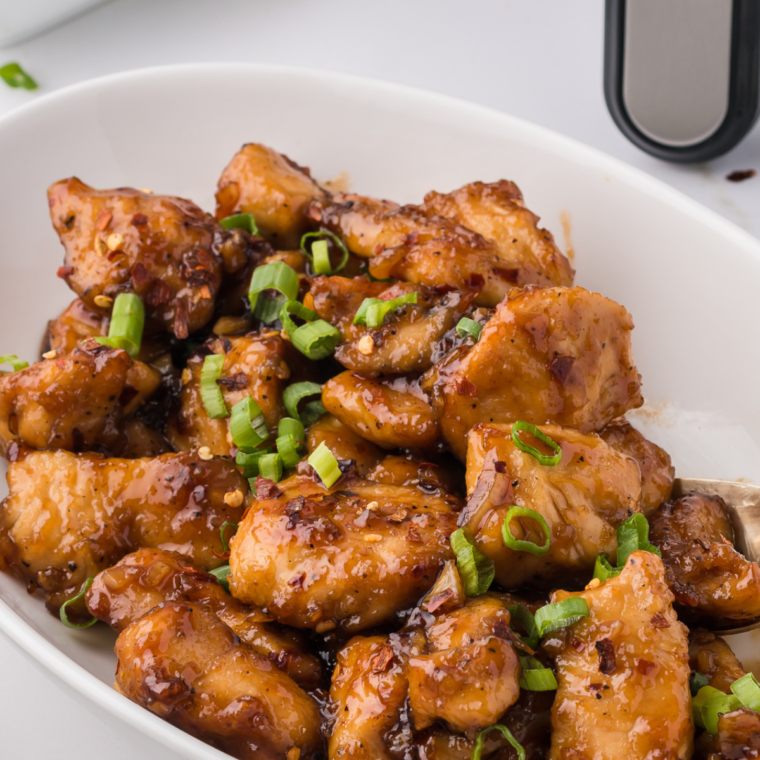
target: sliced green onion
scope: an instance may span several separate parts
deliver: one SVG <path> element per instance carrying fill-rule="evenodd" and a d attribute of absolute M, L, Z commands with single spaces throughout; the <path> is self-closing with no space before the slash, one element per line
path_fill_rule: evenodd
<path fill-rule="evenodd" d="M 266 448 L 261 450 L 250 452 L 239 450 L 236 455 L 236 464 L 243 469 L 243 477 L 250 478 L 255 478 L 259 473 L 259 459 L 266 454 L 272 453 L 270 448 Z"/>
<path fill-rule="evenodd" d="M 257 235 L 259 234 L 255 219 L 253 215 L 246 213 L 240 213 L 238 214 L 232 215 L 220 220 L 219 224 L 226 229 L 230 229 L 241 228 L 253 235 Z"/>
<path fill-rule="evenodd" d="M 280 260 L 257 267 L 254 271 L 249 288 L 248 296 L 252 311 L 258 318 L 267 323 L 275 321 L 279 316 L 283 304 L 289 300 L 296 300 L 299 288 L 298 274 L 289 266 Z M 259 306 L 258 301 L 260 292 L 274 289 L 283 295 L 274 299 L 264 299 Z"/>
<path fill-rule="evenodd" d="M 220 378 L 225 360 L 225 356 L 221 354 L 212 354 L 205 356 L 200 379 L 200 393 L 203 404 L 210 418 L 215 419 L 229 416 L 229 412 L 224 401 L 221 390 L 216 380 Z"/>
<path fill-rule="evenodd" d="M 320 400 L 319 399 L 306 403 L 301 414 L 301 419 L 305 427 L 307 427 L 317 421 L 322 416 L 327 413 Z"/>
<path fill-rule="evenodd" d="M 694 721 L 697 726 L 704 729 L 705 727 L 702 714 L 702 710 L 706 702 L 710 699 L 723 697 L 727 696 L 720 689 L 707 685 L 700 688 L 698 692 L 693 698 L 692 704 Z"/>
<path fill-rule="evenodd" d="M 545 519 L 536 511 L 526 507 L 512 506 L 508 511 L 502 526 L 502 537 L 505 545 L 515 551 L 525 551 L 538 556 L 543 556 L 549 551 L 551 544 L 551 530 Z M 530 519 L 538 523 L 545 537 L 544 545 L 539 545 L 531 541 L 515 539 L 510 527 L 512 520 L 520 517 Z"/>
<path fill-rule="evenodd" d="M 480 731 L 477 735 L 476 741 L 471 760 L 481 760 L 486 735 L 493 730 L 499 730 L 505 738 L 516 751 L 518 760 L 526 760 L 526 752 L 522 746 L 514 737 L 508 728 L 500 724 L 495 724 Z"/>
<path fill-rule="evenodd" d="M 0 67 L 0 78 L 9 86 L 15 88 L 22 88 L 28 90 L 35 90 L 38 86 L 35 80 L 25 72 L 19 64 L 15 62 L 11 62 Z"/>
<path fill-rule="evenodd" d="M 631 553 L 638 550 L 645 550 L 661 556 L 660 549 L 649 543 L 649 525 L 643 514 L 638 513 L 631 516 L 617 528 L 618 549 L 617 556 L 617 566 L 622 569 Z"/>
<path fill-rule="evenodd" d="M 485 593 L 489 588 L 495 577 L 495 567 L 493 561 L 484 555 L 474 544 L 461 527 L 450 535 L 451 546 L 456 556 L 457 566 L 464 585 L 466 596 L 475 596 Z"/>
<path fill-rule="evenodd" d="M 230 574 L 230 565 L 224 565 L 210 571 L 210 574 L 214 576 L 227 593 L 230 591 L 229 586 L 228 577 Z"/>
<path fill-rule="evenodd" d="M 471 336 L 476 342 L 478 340 L 483 328 L 481 324 L 476 321 L 469 318 L 464 317 L 461 318 L 456 327 L 456 331 L 460 338 L 464 339 Z"/>
<path fill-rule="evenodd" d="M 741 702 L 735 695 L 727 695 L 721 692 L 720 695 L 713 696 L 705 701 L 701 709 L 701 717 L 706 731 L 712 734 L 718 734 L 718 721 L 720 716 L 734 711 L 739 709 L 743 706 Z"/>
<path fill-rule="evenodd" d="M 228 521 L 223 523 L 220 529 L 220 537 L 224 552 L 230 552 L 230 547 L 226 538 L 226 530 L 231 527 L 235 528 L 235 533 L 239 526 L 234 522 Z"/>
<path fill-rule="evenodd" d="M 593 577 L 598 579 L 603 582 L 620 574 L 621 568 L 613 567 L 610 563 L 607 554 L 599 553 L 596 558 Z"/>
<path fill-rule="evenodd" d="M 269 433 L 264 415 L 257 403 L 252 397 L 248 396 L 233 406 L 231 413 L 230 432 L 234 445 L 242 449 L 255 449 L 269 438 Z"/>
<path fill-rule="evenodd" d="M 343 269 L 349 261 L 349 252 L 343 241 L 333 233 L 326 231 L 310 232 L 303 235 L 300 242 L 300 247 L 305 256 L 311 260 L 316 274 L 325 275 L 331 275 Z M 333 268 L 330 260 L 327 239 L 331 240 L 342 253 L 341 262 Z M 311 246 L 311 253 L 307 248 L 307 241 L 312 238 L 316 240 Z"/>
<path fill-rule="evenodd" d="M 365 325 L 370 329 L 376 329 L 381 327 L 387 315 L 392 311 L 400 307 L 409 303 L 417 303 L 417 292 L 405 294 L 392 299 L 386 300 L 371 298 L 366 298 L 360 306 L 353 320 L 353 325 Z"/>
<path fill-rule="evenodd" d="M 296 300 L 289 300 L 282 306 L 279 317 L 286 332 L 291 337 L 297 331 L 298 325 L 290 318 L 290 314 L 293 314 L 307 322 L 311 322 L 317 319 L 317 313 L 306 307 L 300 302 Z"/>
<path fill-rule="evenodd" d="M 709 685 L 710 679 L 702 674 L 695 672 L 691 672 L 689 682 L 692 697 L 696 696 L 702 687 Z"/>
<path fill-rule="evenodd" d="M 134 294 L 120 293 L 115 299 L 112 310 L 108 337 L 96 337 L 95 340 L 101 344 L 123 349 L 133 358 L 139 354 L 143 334 L 145 319 L 145 311 L 142 299 Z"/>
<path fill-rule="evenodd" d="M 562 451 L 560 445 L 540 430 L 534 425 L 522 420 L 518 420 L 513 424 L 511 434 L 512 439 L 517 448 L 524 452 L 529 454 L 539 461 L 540 464 L 548 466 L 554 466 L 560 463 L 562 455 Z M 556 453 L 552 456 L 542 454 L 535 448 L 525 443 L 520 439 L 519 434 L 522 431 L 526 431 L 532 434 L 536 438 L 549 446 Z"/>
<path fill-rule="evenodd" d="M 537 648 L 539 641 L 539 635 L 534 616 L 527 607 L 521 604 L 512 605 L 507 608 L 510 614 L 512 620 L 519 622 L 525 632 L 525 636 L 520 637 L 526 645 L 532 649 Z"/>
<path fill-rule="evenodd" d="M 280 481 L 282 477 L 283 467 L 283 463 L 279 454 L 275 453 L 272 453 L 263 455 L 258 461 L 260 476 L 266 479 L 271 480 L 276 483 Z"/>
<path fill-rule="evenodd" d="M 289 416 L 297 420 L 301 420 L 298 410 L 298 404 L 302 399 L 322 393 L 322 386 L 316 383 L 307 381 L 292 384 L 286 388 L 283 394 L 283 403 Z M 304 421 L 304 425 L 309 424 Z"/>
<path fill-rule="evenodd" d="M 304 424 L 298 420 L 290 417 L 282 417 L 278 423 L 278 436 L 291 435 L 298 442 L 303 442 L 305 433 Z"/>
<path fill-rule="evenodd" d="M 519 659 L 523 670 L 519 683 L 521 688 L 531 691 L 550 691 L 555 690 L 559 687 L 553 672 L 550 668 L 546 668 L 540 661 L 533 657 L 525 657 L 521 656 Z"/>
<path fill-rule="evenodd" d="M 29 367 L 29 363 L 23 360 L 20 360 L 17 355 L 13 354 L 7 355 L 0 355 L 0 365 L 6 364 L 12 367 L 13 372 L 19 371 Z"/>
<path fill-rule="evenodd" d="M 589 616 L 589 610 L 586 600 L 581 597 L 570 597 L 560 602 L 548 604 L 538 610 L 535 615 L 535 621 L 538 632 L 539 638 L 543 638 L 549 632 L 570 626 L 584 617 Z"/>
<path fill-rule="evenodd" d="M 62 604 L 59 611 L 59 615 L 61 622 L 69 628 L 78 629 L 86 629 L 98 622 L 98 619 L 93 617 L 90 621 L 80 624 L 74 623 L 69 620 L 67 612 L 68 607 L 82 599 L 94 581 L 94 577 L 90 577 L 76 596 L 68 600 Z"/>
<path fill-rule="evenodd" d="M 732 692 L 741 702 L 743 706 L 755 711 L 760 712 L 760 685 L 752 673 L 747 674 L 736 680 L 730 686 Z"/>
<path fill-rule="evenodd" d="M 341 332 L 324 320 L 317 320 L 305 324 L 296 329 L 290 337 L 294 347 L 308 358 L 316 361 L 327 357 L 333 354 L 342 337 Z"/>
<path fill-rule="evenodd" d="M 282 465 L 286 468 L 292 468 L 300 461 L 301 457 L 298 450 L 299 446 L 297 440 L 290 434 L 277 436 L 276 443 L 277 451 L 282 461 Z"/>
<path fill-rule="evenodd" d="M 308 462 L 314 469 L 326 487 L 330 489 L 341 476 L 341 472 L 337 460 L 323 440 L 308 458 Z"/>

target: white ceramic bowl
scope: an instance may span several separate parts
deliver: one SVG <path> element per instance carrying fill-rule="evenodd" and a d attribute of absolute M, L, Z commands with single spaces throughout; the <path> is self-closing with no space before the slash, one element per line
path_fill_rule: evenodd
<path fill-rule="evenodd" d="M 58 314 L 74 296 L 55 275 L 64 253 L 49 222 L 45 191 L 50 183 L 73 174 L 96 187 L 137 186 L 187 197 L 211 211 L 216 180 L 233 153 L 246 141 L 264 142 L 308 167 L 322 180 L 347 172 L 354 190 L 407 202 L 419 201 L 428 189 L 447 191 L 471 180 L 513 179 L 564 248 L 561 216 L 569 215 L 578 284 L 622 302 L 635 317 L 634 356 L 643 377 L 648 410 L 632 416 L 647 434 L 670 451 L 680 476 L 760 479 L 760 395 L 756 390 L 760 369 L 756 332 L 760 323 L 760 241 L 662 183 L 592 149 L 528 123 L 482 107 L 404 87 L 331 74 L 261 66 L 204 64 L 139 71 L 100 79 L 43 97 L 0 121 L 0 313 L 4 320 L 0 350 L 34 359 L 47 320 Z M 0 575 L 0 629 L 77 694 L 189 758 L 225 757 L 113 692 L 113 635 L 99 627 L 78 633 L 65 628 L 12 578 Z M 746 664 L 755 666 L 758 640 L 749 634 L 733 640 Z"/>

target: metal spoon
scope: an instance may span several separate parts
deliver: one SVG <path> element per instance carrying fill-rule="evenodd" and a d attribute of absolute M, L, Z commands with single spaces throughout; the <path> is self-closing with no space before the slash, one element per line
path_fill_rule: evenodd
<path fill-rule="evenodd" d="M 722 498 L 728 510 L 734 530 L 734 546 L 747 560 L 760 564 L 760 486 L 745 483 L 708 479 L 677 478 L 674 482 L 672 498 L 678 498 L 693 490 L 711 496 L 718 496 Z M 743 621 L 741 627 L 720 628 L 729 621 L 721 619 L 715 621 L 715 627 L 710 627 L 707 619 L 701 620 L 700 624 L 721 635 L 732 635 L 760 628 L 760 617 L 749 621 Z"/>

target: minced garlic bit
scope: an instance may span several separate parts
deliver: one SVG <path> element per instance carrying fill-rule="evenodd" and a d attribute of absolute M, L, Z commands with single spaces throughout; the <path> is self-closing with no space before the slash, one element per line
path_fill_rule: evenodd
<path fill-rule="evenodd" d="M 199 458 L 205 461 L 209 461 L 213 459 L 213 454 L 208 446 L 201 446 L 198 450 L 198 454 Z"/>
<path fill-rule="evenodd" d="M 235 508 L 240 506 L 243 502 L 244 497 L 242 491 L 238 489 L 225 493 L 224 498 L 224 502 L 229 506 Z"/>
<path fill-rule="evenodd" d="M 291 340 L 289 335 L 288 334 L 284 328 L 279 334 L 282 339 L 287 341 Z"/>
<path fill-rule="evenodd" d="M 148 188 L 137 188 L 137 190 L 145 194 L 151 195 L 153 194 L 153 190 Z"/>
<path fill-rule="evenodd" d="M 361 354 L 366 355 L 370 355 L 373 353 L 375 346 L 374 341 L 371 335 L 365 335 L 358 341 L 358 349 Z"/>
<path fill-rule="evenodd" d="M 377 501 L 371 501 L 366 505 L 366 509 L 368 509 L 374 511 L 378 509 L 379 505 Z"/>
<path fill-rule="evenodd" d="M 181 376 L 181 381 L 183 386 L 189 384 L 192 379 L 192 371 L 187 367 L 183 369 Z"/>
<path fill-rule="evenodd" d="M 111 308 L 113 304 L 113 298 L 102 294 L 94 296 L 94 301 L 95 305 L 101 308 Z"/>
<path fill-rule="evenodd" d="M 96 249 L 99 255 L 104 255 L 108 252 L 108 248 L 106 243 L 101 237 L 96 237 L 95 242 Z"/>
<path fill-rule="evenodd" d="M 598 578 L 594 578 L 586 585 L 585 590 L 588 590 L 593 589 L 597 587 L 601 584 L 601 580 Z"/>
<path fill-rule="evenodd" d="M 315 628 L 316 632 L 320 634 L 325 633 L 332 630 L 336 628 L 336 623 L 332 620 L 329 620 L 318 623 Z"/>
<path fill-rule="evenodd" d="M 383 540 L 383 538 L 380 534 L 376 534 L 370 533 L 363 536 L 363 541 L 370 543 L 374 543 L 379 542 Z"/>
<path fill-rule="evenodd" d="M 42 354 L 43 359 L 55 359 L 57 356 L 57 351 L 53 349 Z"/>
<path fill-rule="evenodd" d="M 114 233 L 109 235 L 106 241 L 106 245 L 110 251 L 121 249 L 124 243 L 124 237 L 120 234 Z"/>

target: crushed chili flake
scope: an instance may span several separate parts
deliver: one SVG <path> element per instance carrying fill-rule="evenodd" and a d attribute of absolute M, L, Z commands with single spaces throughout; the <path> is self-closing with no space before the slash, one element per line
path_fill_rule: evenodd
<path fill-rule="evenodd" d="M 216 379 L 216 383 L 231 391 L 243 390 L 248 386 L 248 378 L 244 372 L 238 372 L 230 376 Z"/>
<path fill-rule="evenodd" d="M 457 378 L 455 382 L 456 390 L 458 395 L 463 396 L 473 397 L 477 395 L 477 386 L 466 378 Z"/>
<path fill-rule="evenodd" d="M 394 656 L 393 650 L 388 643 L 384 643 L 378 654 L 371 658 L 371 668 L 373 673 L 378 673 L 385 672 L 388 668 L 392 661 Z"/>
<path fill-rule="evenodd" d="M 189 333 L 187 307 L 185 301 L 180 300 L 176 304 L 174 316 L 173 332 L 178 339 L 182 340 L 187 339 Z"/>
<path fill-rule="evenodd" d="M 132 267 L 131 274 L 133 282 L 136 288 L 141 288 L 147 285 L 151 281 L 151 276 L 144 264 L 142 262 L 138 262 Z"/>
<path fill-rule="evenodd" d="M 472 290 L 481 290 L 485 284 L 485 280 L 483 276 L 476 273 L 472 273 L 464 283 L 466 287 Z"/>
<path fill-rule="evenodd" d="M 61 266 L 56 270 L 57 277 L 64 279 L 74 273 L 74 267 L 70 266 Z"/>
<path fill-rule="evenodd" d="M 564 385 L 570 373 L 575 360 L 575 358 L 571 356 L 558 356 L 554 358 L 549 366 L 549 370 L 558 381 L 560 384 Z"/>
<path fill-rule="evenodd" d="M 645 676 L 649 675 L 656 667 L 656 664 L 653 662 L 643 658 L 636 659 L 636 667 L 638 672 Z"/>
<path fill-rule="evenodd" d="M 595 647 L 599 656 L 599 671 L 606 675 L 611 675 L 616 671 L 617 667 L 613 642 L 608 638 L 603 638 L 595 643 Z"/>
<path fill-rule="evenodd" d="M 148 220 L 147 216 L 141 213 L 137 213 L 132 216 L 131 221 L 132 226 L 141 226 L 147 224 Z"/>
<path fill-rule="evenodd" d="M 302 588 L 305 578 L 305 573 L 303 572 L 288 580 L 287 584 L 292 588 Z"/>
<path fill-rule="evenodd" d="M 672 625 L 670 623 L 661 612 L 657 612 L 650 620 L 650 624 L 655 628 L 668 628 Z"/>
<path fill-rule="evenodd" d="M 425 605 L 428 612 L 433 612 L 455 596 L 454 590 L 449 588 L 433 596 Z"/>
<path fill-rule="evenodd" d="M 586 688 L 592 691 L 597 692 L 598 692 L 602 690 L 603 684 L 601 683 L 589 683 Z"/>
<path fill-rule="evenodd" d="M 406 541 L 411 542 L 417 542 L 422 543 L 422 538 L 419 532 L 419 529 L 414 525 L 410 524 L 407 531 Z"/>
<path fill-rule="evenodd" d="M 506 463 L 500 460 L 494 461 L 494 468 L 496 472 L 501 473 L 506 473 Z"/>
<path fill-rule="evenodd" d="M 736 170 L 726 175 L 726 180 L 733 182 L 740 182 L 752 178 L 756 175 L 756 170 L 752 169 L 745 170 Z"/>
<path fill-rule="evenodd" d="M 109 225 L 113 217 L 112 212 L 107 209 L 103 209 L 98 215 L 96 224 L 99 231 L 104 231 Z"/>
<path fill-rule="evenodd" d="M 517 283 L 519 278 L 520 270 L 516 268 L 503 268 L 493 267 L 492 272 L 502 279 L 513 284 Z"/>
<path fill-rule="evenodd" d="M 277 486 L 275 482 L 269 479 L 264 478 L 259 475 L 255 481 L 255 485 L 257 496 L 260 499 L 279 498 L 283 493 Z"/>
<path fill-rule="evenodd" d="M 166 283 L 161 280 L 156 279 L 153 284 L 150 290 L 145 297 L 145 301 L 149 306 L 156 307 L 169 303 L 173 295 L 173 291 Z"/>

